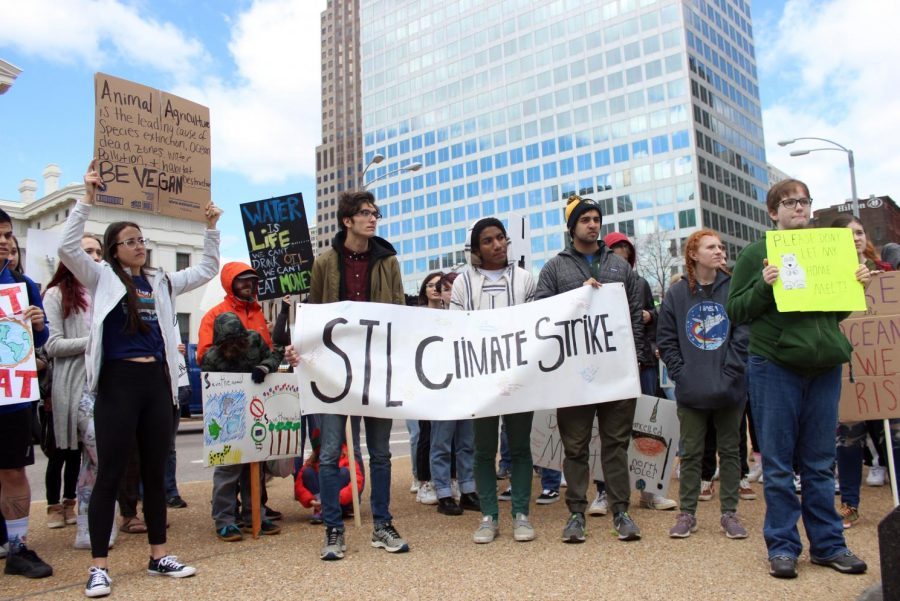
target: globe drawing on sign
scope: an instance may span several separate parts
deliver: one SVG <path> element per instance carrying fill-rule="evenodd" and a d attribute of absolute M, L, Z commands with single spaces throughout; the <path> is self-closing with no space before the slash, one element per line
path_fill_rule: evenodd
<path fill-rule="evenodd" d="M 13 320 L 0 321 L 0 366 L 5 367 L 16 367 L 31 356 L 33 349 L 32 339 L 28 328 L 20 322 Z"/>

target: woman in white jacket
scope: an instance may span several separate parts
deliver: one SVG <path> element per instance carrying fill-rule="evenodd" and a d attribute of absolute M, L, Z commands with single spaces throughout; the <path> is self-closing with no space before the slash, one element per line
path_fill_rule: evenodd
<path fill-rule="evenodd" d="M 93 296 L 93 309 L 85 363 L 88 388 L 96 394 L 94 421 L 98 455 L 98 473 L 89 509 L 89 524 L 93 562 L 85 591 L 88 597 L 104 596 L 110 593 L 107 556 L 117 489 L 136 439 L 139 451 L 144 492 L 144 511 L 150 547 L 149 574 L 177 577 L 193 576 L 195 568 L 182 564 L 166 552 L 166 512 L 164 476 L 177 389 L 178 341 L 173 335 L 174 308 L 177 295 L 203 285 L 219 272 L 219 232 L 214 229 L 222 210 L 210 202 L 206 208 L 207 227 L 202 260 L 195 266 L 173 273 L 146 267 L 147 242 L 136 222 L 116 222 L 109 225 L 104 235 L 104 261 L 95 264 L 79 246 L 90 209 L 102 184 L 95 158 L 85 175 L 85 196 L 71 211 L 63 231 L 59 254 L 62 261 Z"/>

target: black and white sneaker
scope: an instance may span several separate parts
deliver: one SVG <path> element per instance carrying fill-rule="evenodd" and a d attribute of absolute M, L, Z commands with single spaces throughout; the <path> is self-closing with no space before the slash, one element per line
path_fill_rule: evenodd
<path fill-rule="evenodd" d="M 560 495 L 558 490 L 543 489 L 541 494 L 537 498 L 535 502 L 538 504 L 551 504 L 560 501 Z"/>
<path fill-rule="evenodd" d="M 158 559 L 151 558 L 148 565 L 148 574 L 166 576 L 177 578 L 181 578 L 193 576 L 197 571 L 194 567 L 185 565 L 178 562 L 176 556 L 168 555 Z"/>
<path fill-rule="evenodd" d="M 106 596 L 111 593 L 111 584 L 112 580 L 109 575 L 107 570 L 103 568 L 91 567 L 89 571 L 89 577 L 84 592 L 86 597 L 93 598 Z"/>

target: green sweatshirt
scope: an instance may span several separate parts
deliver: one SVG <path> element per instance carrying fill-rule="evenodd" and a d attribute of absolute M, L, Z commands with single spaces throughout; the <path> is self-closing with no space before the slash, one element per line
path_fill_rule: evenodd
<path fill-rule="evenodd" d="M 803 376 L 810 377 L 818 375 L 837 365 L 851 361 L 852 346 L 837 325 L 850 314 L 845 312 L 779 312 L 776 307 L 772 286 L 766 284 L 762 279 L 763 261 L 766 256 L 766 239 L 762 239 L 745 248 L 738 257 L 732 277 L 730 292 L 726 307 L 727 313 L 734 323 L 750 323 L 749 354 L 762 356 Z"/>

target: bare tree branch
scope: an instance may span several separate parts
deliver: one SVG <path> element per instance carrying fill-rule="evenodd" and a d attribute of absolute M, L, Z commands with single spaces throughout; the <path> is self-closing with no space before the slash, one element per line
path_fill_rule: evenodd
<path fill-rule="evenodd" d="M 669 232 L 657 230 L 638 238 L 635 243 L 637 259 L 637 267 L 639 274 L 647 280 L 654 292 L 659 294 L 660 300 L 664 297 L 669 284 L 669 280 L 673 273 L 673 267 L 677 273 L 681 270 L 683 261 L 677 239 Z"/>

